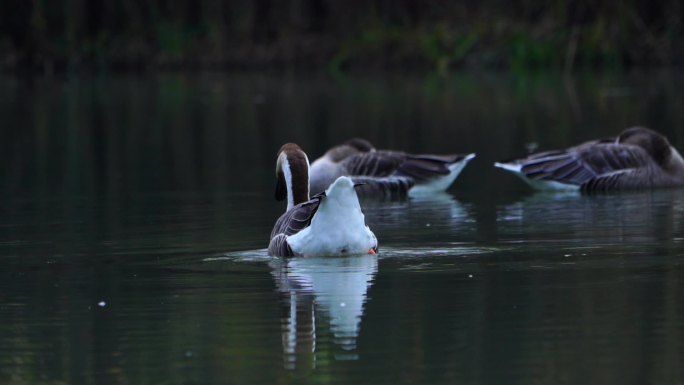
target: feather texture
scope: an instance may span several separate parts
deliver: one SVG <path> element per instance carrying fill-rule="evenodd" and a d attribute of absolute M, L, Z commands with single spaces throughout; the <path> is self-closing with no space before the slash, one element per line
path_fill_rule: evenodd
<path fill-rule="evenodd" d="M 608 138 L 588 142 L 562 150 L 556 150 L 538 153 L 526 158 L 495 164 L 499 167 L 515 172 L 535 187 L 547 185 L 537 182 L 550 182 L 548 186 L 556 188 L 560 186 L 575 186 L 585 192 L 677 186 L 684 184 L 684 163 L 676 150 L 669 145 L 666 139 L 654 131 L 640 127 L 635 127 L 624 131 L 618 138 Z"/>
<path fill-rule="evenodd" d="M 423 191 L 444 191 L 454 180 L 468 161 L 473 158 L 475 154 L 461 155 L 455 155 L 411 154 L 399 151 L 383 150 L 376 150 L 366 141 L 361 141 L 365 146 L 353 145 L 354 140 L 332 148 L 322 157 L 312 163 L 311 172 L 311 185 L 314 192 L 322 191 L 338 177 L 342 175 L 352 177 L 355 181 L 361 178 L 368 185 L 358 190 L 365 195 L 388 196 L 388 192 L 399 197 L 404 196 L 414 187 L 420 186 Z"/>
<path fill-rule="evenodd" d="M 351 179 L 356 183 L 360 185 L 356 187 L 356 190 L 360 196 L 374 196 L 389 199 L 395 199 L 407 196 L 409 189 L 415 184 L 411 178 L 403 177 L 382 177 L 378 178 L 374 177 L 355 176 Z"/>
<path fill-rule="evenodd" d="M 269 244 L 268 251 L 270 255 L 288 257 L 294 255 L 290 247 L 287 242 L 287 237 L 291 235 L 295 234 L 309 226 L 324 196 L 324 192 L 315 196 L 307 202 L 300 203 L 280 216 L 275 224 L 271 234 L 271 240 Z"/>

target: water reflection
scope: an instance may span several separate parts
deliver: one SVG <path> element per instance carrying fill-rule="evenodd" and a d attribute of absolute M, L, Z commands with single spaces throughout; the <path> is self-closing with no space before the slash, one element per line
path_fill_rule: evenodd
<path fill-rule="evenodd" d="M 470 207 L 459 202 L 451 195 L 447 193 L 436 193 L 398 201 L 386 202 L 374 200 L 362 200 L 362 206 L 368 223 L 378 237 L 381 255 L 383 250 L 383 246 L 388 244 L 405 246 L 412 243 L 416 236 L 421 236 L 428 243 L 433 244 L 437 243 L 442 244 L 447 241 L 464 241 L 475 230 L 475 223 L 470 214 Z"/>
<path fill-rule="evenodd" d="M 324 323 L 328 324 L 334 344 L 342 350 L 335 353 L 335 359 L 356 359 L 355 347 L 368 290 L 372 284 L 378 265 L 376 254 L 341 258 L 305 258 L 284 260 L 279 258 L 271 263 L 272 273 L 282 297 L 283 312 L 282 321 L 282 339 L 286 368 L 291 369 L 301 365 L 316 367 L 317 339 L 325 334 L 325 328 L 319 332 L 316 327 Z"/>
<path fill-rule="evenodd" d="M 435 193 L 425 194 L 401 200 L 388 201 L 368 199 L 362 199 L 362 206 L 372 214 L 391 217 L 394 223 L 399 222 L 403 223 L 412 221 L 412 217 L 418 216 L 425 217 L 431 217 L 437 222 L 447 222 L 453 224 L 461 224 L 467 215 L 467 212 L 462 204 L 456 200 L 453 196 L 445 192 L 437 192 Z"/>
<path fill-rule="evenodd" d="M 684 232 L 684 195 L 682 189 L 664 189 L 662 190 L 631 192 L 606 195 L 585 195 L 575 192 L 555 193 L 539 192 L 514 203 L 504 206 L 498 210 L 499 237 L 529 241 L 531 236 L 541 240 L 547 239 L 566 240 L 578 243 L 586 243 L 585 239 L 592 239 L 594 246 L 627 242 L 631 244 L 673 242 Z"/>
<path fill-rule="evenodd" d="M 679 149 L 684 148 L 684 79 L 681 73 L 582 77 L 567 82 L 553 76 L 487 74 L 428 79 L 412 76 L 343 80 L 240 74 L 209 74 L 197 77 L 173 74 L 145 77 L 0 82 L 1 115 L 0 148 L 7 159 L 0 166 L 0 382 L 21 385 L 30 383 L 119 384 L 158 383 L 340 384 L 641 383 L 682 384 L 684 305 L 684 192 L 672 190 L 600 196 L 530 194 L 518 179 L 490 166 L 494 161 L 524 154 L 528 143 L 538 143 L 538 150 L 558 148 L 615 132 L 637 123 L 661 129 Z M 263 247 L 283 206 L 273 200 L 273 154 L 286 141 L 296 141 L 314 157 L 351 136 L 362 136 L 385 147 L 415 152 L 478 152 L 448 195 L 394 202 L 362 201 L 367 221 L 380 240 L 380 269 L 375 258 L 279 261 L 272 265 Z M 618 97 L 603 91 L 626 86 L 636 92 Z M 223 258 L 199 260 L 234 250 L 252 250 Z M 274 277 L 283 299 L 273 293 Z"/>

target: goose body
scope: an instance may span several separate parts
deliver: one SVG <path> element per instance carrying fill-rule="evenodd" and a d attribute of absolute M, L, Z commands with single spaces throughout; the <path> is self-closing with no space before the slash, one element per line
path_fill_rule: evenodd
<path fill-rule="evenodd" d="M 270 255 L 286 257 L 297 256 L 338 256 L 358 254 L 375 254 L 377 250 L 377 239 L 365 223 L 365 219 L 359 203 L 354 184 L 350 178 L 342 176 L 337 178 L 334 183 L 323 192 L 308 199 L 308 161 L 305 154 L 296 144 L 286 144 L 281 149 L 278 159 L 276 171 L 278 179 L 276 190 L 276 199 L 288 198 L 288 209 L 277 221 L 272 232 L 268 250 Z"/>
<path fill-rule="evenodd" d="M 352 178 L 354 182 L 363 184 L 361 191 L 374 195 L 393 196 L 418 195 L 428 193 L 444 191 L 451 185 L 470 160 L 475 157 L 476 154 L 454 155 L 410 154 L 401 151 L 377 150 L 368 142 L 362 139 L 352 139 L 327 151 L 324 155 L 312 163 L 310 173 L 312 192 L 316 193 L 324 190 L 337 178 L 341 176 L 347 176 Z"/>
<path fill-rule="evenodd" d="M 650 129 L 642 127 L 633 127 L 623 131 L 619 136 L 587 142 L 566 149 L 543 152 L 531 155 L 525 158 L 504 162 L 496 162 L 495 166 L 514 173 L 534 188 L 542 190 L 579 190 L 587 192 L 682 186 L 684 182 L 684 161 L 678 151 L 672 147 L 664 136 Z"/>

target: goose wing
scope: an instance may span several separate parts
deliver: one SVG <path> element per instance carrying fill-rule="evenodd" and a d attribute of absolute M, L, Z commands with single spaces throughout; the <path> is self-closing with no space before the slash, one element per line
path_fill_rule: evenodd
<path fill-rule="evenodd" d="M 634 189 L 650 187 L 650 168 L 630 168 L 611 172 L 592 178 L 580 186 L 583 192 L 601 192 L 613 190 L 630 189 Z"/>
<path fill-rule="evenodd" d="M 271 256 L 286 257 L 290 257 L 295 256 L 291 248 L 287 242 L 287 235 L 281 233 L 271 238 L 268 249 L 268 254 Z"/>
<path fill-rule="evenodd" d="M 380 177 L 389 176 L 397 170 L 405 160 L 407 155 L 402 152 L 388 151 L 372 151 L 374 152 L 361 153 L 355 154 L 346 158 L 340 163 L 345 175 L 357 176 Z"/>
<path fill-rule="evenodd" d="M 356 176 L 383 177 L 391 176 L 411 178 L 417 182 L 424 182 L 442 176 L 450 174 L 450 165 L 464 159 L 466 155 L 421 155 L 409 154 L 397 151 L 374 151 L 372 152 L 355 154 L 342 161 L 341 165 L 346 175 Z"/>
<path fill-rule="evenodd" d="M 613 180 L 629 178 L 629 170 L 643 168 L 653 168 L 656 164 L 645 150 L 637 146 L 603 142 L 593 142 L 566 150 L 551 151 L 534 155 L 518 162 L 521 166 L 521 172 L 531 179 L 544 180 L 550 180 L 577 185 L 582 185 L 592 180 L 605 180 L 599 184 L 608 183 L 607 180 Z"/>
<path fill-rule="evenodd" d="M 669 187 L 680 186 L 682 183 L 681 179 L 665 171 L 652 160 L 651 163 L 640 167 L 619 170 L 601 175 L 593 178 L 581 186 L 581 189 L 586 192 L 631 189 L 642 189 L 656 187 Z"/>
<path fill-rule="evenodd" d="M 275 224 L 271 234 L 271 238 L 268 249 L 269 254 L 273 256 L 293 256 L 293 253 L 287 241 L 287 237 L 297 233 L 310 225 L 312 219 L 319 207 L 324 192 L 315 196 L 309 201 L 298 204 L 279 217 Z"/>
<path fill-rule="evenodd" d="M 464 159 L 466 155 L 413 155 L 409 154 L 397 170 L 396 175 L 405 176 L 412 178 L 417 182 L 425 182 L 443 176 L 449 175 L 451 172 L 449 166 Z"/>

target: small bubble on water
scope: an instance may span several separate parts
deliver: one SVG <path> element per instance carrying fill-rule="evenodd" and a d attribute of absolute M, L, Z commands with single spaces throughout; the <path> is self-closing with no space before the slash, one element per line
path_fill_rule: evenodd
<path fill-rule="evenodd" d="M 341 302 L 340 305 L 340 307 L 346 307 L 346 303 L 345 302 Z"/>
<path fill-rule="evenodd" d="M 104 301 L 100 301 L 99 303 L 98 301 L 98 306 L 100 307 L 104 307 L 106 306 L 106 302 Z"/>
<path fill-rule="evenodd" d="M 468 275 L 469 278 L 473 278 L 473 275 L 471 274 Z"/>

